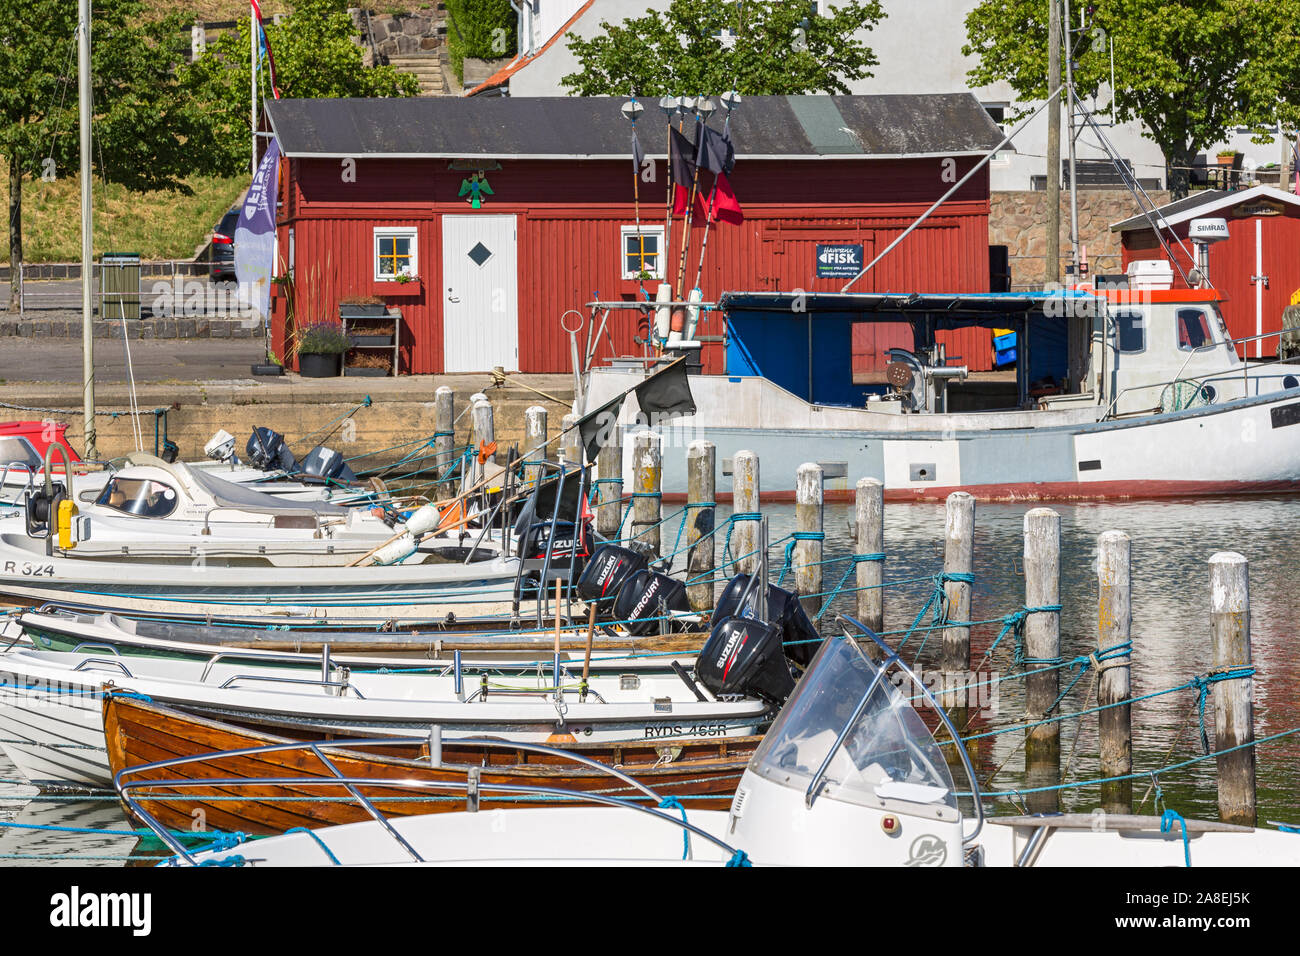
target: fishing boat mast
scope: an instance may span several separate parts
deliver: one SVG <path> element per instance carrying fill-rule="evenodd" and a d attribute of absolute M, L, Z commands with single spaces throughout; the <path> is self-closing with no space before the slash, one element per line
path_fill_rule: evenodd
<path fill-rule="evenodd" d="M 97 459 L 95 421 L 92 284 L 93 232 L 91 197 L 91 108 L 90 67 L 90 0 L 79 0 L 78 27 L 78 74 L 80 141 L 81 252 L 83 361 L 84 454 L 87 459 Z"/>

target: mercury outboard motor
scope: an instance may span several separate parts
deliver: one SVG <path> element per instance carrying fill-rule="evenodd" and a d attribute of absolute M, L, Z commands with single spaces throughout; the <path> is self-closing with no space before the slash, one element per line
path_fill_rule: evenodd
<path fill-rule="evenodd" d="M 601 610 L 610 611 L 622 585 L 634 574 L 647 568 L 648 560 L 644 553 L 620 545 L 606 544 L 598 548 L 588 561 L 577 583 L 577 595 L 587 602 L 600 602 Z"/>
<path fill-rule="evenodd" d="M 753 619 L 732 616 L 714 626 L 697 659 L 695 670 L 697 679 L 716 696 L 747 696 L 758 697 L 776 704 L 783 704 L 795 687 L 795 681 L 784 653 L 782 631 L 777 625 Z"/>
<path fill-rule="evenodd" d="M 727 584 L 719 598 L 712 616 L 713 622 L 720 622 L 730 617 L 753 618 L 766 617 L 780 629 L 788 657 L 802 668 L 810 663 L 822 640 L 795 593 L 771 584 L 768 587 L 768 606 L 765 614 L 754 612 L 760 596 L 756 587 L 741 608 L 740 602 L 750 584 L 750 575 L 738 574 Z"/>
<path fill-rule="evenodd" d="M 296 459 L 285 444 L 283 435 L 265 427 L 255 427 L 246 446 L 246 453 L 252 466 L 265 471 L 273 471 L 277 470 L 292 471 L 296 464 Z"/>
<path fill-rule="evenodd" d="M 629 576 L 620 589 L 614 603 L 614 619 L 623 622 L 630 634 L 641 636 L 649 635 L 660 631 L 661 623 L 672 629 L 673 622 L 667 619 L 672 612 L 687 612 L 691 610 L 684 583 L 660 573 L 644 569 Z"/>
<path fill-rule="evenodd" d="M 332 449 L 317 445 L 299 464 L 299 473 L 305 475 L 342 483 L 355 483 L 358 479 L 341 454 Z"/>

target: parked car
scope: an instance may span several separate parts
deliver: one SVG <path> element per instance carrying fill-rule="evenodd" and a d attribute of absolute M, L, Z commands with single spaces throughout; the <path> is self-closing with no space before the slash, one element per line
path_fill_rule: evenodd
<path fill-rule="evenodd" d="M 213 233 L 211 243 L 211 259 L 210 280 L 214 283 L 238 281 L 235 269 L 234 236 L 239 217 L 239 210 L 233 210 L 225 213 Z"/>

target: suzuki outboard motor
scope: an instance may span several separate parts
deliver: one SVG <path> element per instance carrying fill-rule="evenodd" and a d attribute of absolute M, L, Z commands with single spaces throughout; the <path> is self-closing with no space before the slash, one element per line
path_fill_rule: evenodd
<path fill-rule="evenodd" d="M 644 636 L 659 632 L 662 624 L 668 625 L 668 629 L 675 629 L 671 620 L 664 620 L 673 612 L 687 612 L 691 610 L 684 584 L 663 574 L 646 569 L 638 571 L 627 579 L 620 589 L 614 603 L 614 620 L 623 622 L 630 634 Z"/>
<path fill-rule="evenodd" d="M 265 427 L 255 427 L 246 446 L 246 453 L 252 466 L 265 471 L 279 470 L 290 471 L 296 466 L 296 460 L 285 444 L 283 435 Z"/>
<path fill-rule="evenodd" d="M 787 656 L 801 667 L 807 667 L 820 645 L 822 640 L 795 593 L 771 584 L 768 587 L 768 606 L 765 613 L 762 608 L 755 608 L 760 599 L 760 592 L 755 588 L 742 608 L 740 602 L 750 584 L 750 575 L 740 574 L 732 578 L 718 599 L 712 618 L 716 624 L 730 617 L 753 618 L 766 617 L 781 630 Z"/>
<path fill-rule="evenodd" d="M 299 473 L 340 483 L 355 483 L 358 479 L 341 454 L 332 449 L 317 445 L 299 464 Z"/>
<path fill-rule="evenodd" d="M 781 629 L 776 625 L 753 619 L 732 616 L 716 624 L 698 656 L 695 669 L 696 676 L 703 685 L 716 696 L 730 695 L 758 697 L 782 705 L 796 685 L 784 652 Z"/>
<path fill-rule="evenodd" d="M 587 562 L 577 583 L 577 595 L 586 602 L 600 602 L 601 611 L 612 612 L 613 603 L 623 585 L 632 575 L 647 568 L 648 562 L 646 555 L 638 551 L 612 544 L 605 544 L 598 549 Z"/>

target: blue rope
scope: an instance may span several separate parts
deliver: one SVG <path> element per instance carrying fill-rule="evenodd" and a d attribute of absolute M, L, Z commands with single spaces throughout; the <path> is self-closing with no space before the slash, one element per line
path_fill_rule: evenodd
<path fill-rule="evenodd" d="M 745 851 L 737 850 L 726 864 L 726 867 L 753 867 Z"/>
<path fill-rule="evenodd" d="M 1166 833 L 1170 832 L 1174 823 L 1178 823 L 1181 829 L 1185 856 L 1185 864 L 1186 868 L 1191 868 L 1190 851 L 1190 844 L 1186 821 L 1176 810 L 1166 809 L 1161 819 L 1161 832 Z"/>
<path fill-rule="evenodd" d="M 1205 724 L 1205 709 L 1210 685 L 1225 680 L 1251 677 L 1255 672 L 1254 667 L 1232 667 L 1222 672 L 1192 677 L 1190 683 L 1198 690 L 1198 703 L 1200 734 L 1204 753 L 1208 754 L 1210 750 L 1208 735 Z"/>
<path fill-rule="evenodd" d="M 318 835 L 313 831 L 303 827 L 295 827 L 285 831 L 285 835 L 296 833 L 303 833 L 312 838 L 324 852 L 330 860 L 333 865 L 341 865 L 340 861 Z"/>
<path fill-rule="evenodd" d="M 216 860 L 206 860 L 200 863 L 200 867 L 241 867 L 247 865 L 247 860 L 241 855 L 235 854 Z"/>
<path fill-rule="evenodd" d="M 823 541 L 825 537 L 824 532 L 795 531 L 790 534 L 790 539 L 786 545 L 783 566 L 776 585 L 781 586 L 787 573 L 792 567 L 793 552 L 796 545 L 799 541 Z"/>
<path fill-rule="evenodd" d="M 663 798 L 658 806 L 663 809 L 676 809 L 681 812 L 683 825 L 687 822 L 687 815 L 685 809 L 677 798 L 670 795 Z M 690 847 L 690 831 L 683 826 L 683 851 L 682 860 L 688 859 Z"/>

